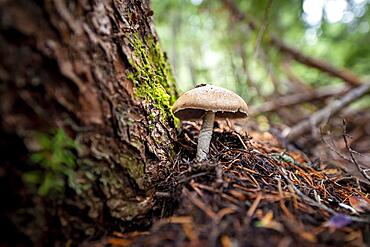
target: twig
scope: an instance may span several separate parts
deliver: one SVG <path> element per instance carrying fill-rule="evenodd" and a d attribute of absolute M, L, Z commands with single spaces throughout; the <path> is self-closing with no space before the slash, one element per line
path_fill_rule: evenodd
<path fill-rule="evenodd" d="M 213 210 L 206 206 L 206 204 L 199 199 L 185 188 L 184 188 L 182 192 L 192 203 L 200 209 L 209 217 L 214 220 L 217 218 L 217 215 Z"/>
<path fill-rule="evenodd" d="M 311 205 L 322 209 L 334 215 L 338 214 L 336 211 L 328 207 L 327 206 L 316 201 L 307 196 L 298 189 L 289 178 L 284 174 L 286 173 L 284 168 L 280 168 L 279 171 L 286 181 L 297 194 L 299 196 L 300 196 L 303 201 L 305 201 Z M 370 219 L 368 218 L 361 218 L 353 216 L 347 215 L 352 221 L 357 222 L 370 223 Z"/>
<path fill-rule="evenodd" d="M 346 129 L 346 123 L 344 119 L 343 120 L 343 135 L 342 135 L 347 149 L 349 152 L 351 159 L 352 163 L 355 164 L 355 165 L 360 173 L 370 182 L 370 177 L 367 173 L 366 170 L 361 168 L 359 163 L 357 161 L 353 154 L 355 151 L 349 146 L 347 138 Z"/>
<path fill-rule="evenodd" d="M 255 199 L 250 207 L 247 212 L 247 216 L 249 217 L 252 217 L 258 206 L 262 198 L 262 193 L 257 193 L 256 199 Z"/>
<path fill-rule="evenodd" d="M 186 182 L 195 178 L 203 176 L 208 174 L 208 172 L 200 172 L 202 173 L 195 174 L 191 176 L 187 177 L 184 178 L 178 181 L 178 185 L 179 184 Z"/>
<path fill-rule="evenodd" d="M 321 133 L 321 141 L 329 148 L 332 153 L 330 154 L 335 154 L 342 159 L 348 161 L 346 162 L 352 163 L 352 160 L 340 152 L 339 149 L 332 138 L 327 138 L 330 140 L 326 140 L 323 133 Z M 366 177 L 360 176 L 362 175 L 361 173 L 357 175 L 355 174 L 353 174 L 355 179 L 359 179 L 363 182 L 369 184 L 370 184 Z M 353 177 L 349 178 L 342 178 L 337 180 L 336 183 L 341 180 L 346 179 L 353 179 Z M 366 169 L 363 171 L 367 172 Z M 347 170 L 346 168 L 345 170 Z"/>
<path fill-rule="evenodd" d="M 244 47 L 242 43 L 241 45 L 238 46 L 240 57 L 242 60 L 242 66 L 243 72 L 247 77 L 247 78 L 246 82 L 249 88 L 254 88 L 259 96 L 262 97 L 263 97 L 263 93 L 261 91 L 260 85 L 258 85 L 258 84 L 253 77 L 251 72 L 250 71 L 249 65 L 246 52 L 245 49 L 245 45 Z"/>
<path fill-rule="evenodd" d="M 263 22 L 258 33 L 255 47 L 253 59 L 256 60 L 258 56 L 260 45 L 264 36 L 265 32 L 267 31 L 268 25 L 269 14 L 272 4 L 273 0 L 269 0 L 265 9 L 264 15 Z"/>
<path fill-rule="evenodd" d="M 233 132 L 238 138 L 239 140 L 243 146 L 245 150 L 248 150 L 248 148 L 244 142 L 241 137 L 237 132 Z"/>
<path fill-rule="evenodd" d="M 287 129 L 283 132 L 283 136 L 289 140 L 292 140 L 299 136 L 306 133 L 312 129 L 316 127 L 326 119 L 328 119 L 342 110 L 346 106 L 362 96 L 367 93 L 370 89 L 370 81 L 364 84 L 353 89 L 346 93 L 343 97 L 332 102 L 322 109 L 312 114 L 309 118 L 302 121 L 292 127 Z"/>

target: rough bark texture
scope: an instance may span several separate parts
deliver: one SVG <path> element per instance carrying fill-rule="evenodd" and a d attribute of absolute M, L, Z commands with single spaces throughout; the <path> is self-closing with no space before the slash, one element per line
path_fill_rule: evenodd
<path fill-rule="evenodd" d="M 33 216 L 22 226 L 25 231 L 33 228 L 32 232 L 27 232 L 36 243 L 51 223 L 55 231 L 62 230 L 65 237 L 76 238 L 103 234 L 107 226 L 129 227 L 125 222 L 138 222 L 150 213 L 155 202 L 153 189 L 166 173 L 172 153 L 172 145 L 175 137 L 174 122 L 170 107 L 176 93 L 165 56 L 160 49 L 152 23 L 152 13 L 148 1 L 136 0 L 33 0 L 1 0 L 0 5 L 0 97 L 1 131 L 7 138 L 20 137 L 31 154 L 35 146 L 34 131 L 46 133 L 58 128 L 64 128 L 71 137 L 83 145 L 76 154 L 79 165 L 75 172 L 81 189 L 77 192 L 72 188 L 65 189 L 59 202 L 51 204 L 51 200 L 37 196 L 33 197 L 32 205 L 38 205 L 28 214 Z M 53 216 L 52 222 L 45 215 Z M 87 176 L 87 171 L 93 176 Z"/>

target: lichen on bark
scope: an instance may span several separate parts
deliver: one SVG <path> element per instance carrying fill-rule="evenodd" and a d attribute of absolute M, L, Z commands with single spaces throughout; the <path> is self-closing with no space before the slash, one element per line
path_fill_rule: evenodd
<path fill-rule="evenodd" d="M 120 160 L 126 169 L 130 177 L 133 178 L 140 189 L 145 189 L 145 182 L 147 179 L 145 175 L 145 165 L 143 162 L 131 155 L 125 154 L 127 155 L 121 155 Z"/>

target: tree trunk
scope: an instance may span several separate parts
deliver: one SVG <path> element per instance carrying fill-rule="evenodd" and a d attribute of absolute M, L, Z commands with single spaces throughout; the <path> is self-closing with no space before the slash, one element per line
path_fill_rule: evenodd
<path fill-rule="evenodd" d="M 176 136 L 173 117 L 170 107 L 177 94 L 165 55 L 160 49 L 152 23 L 152 11 L 147 0 L 91 0 L 1 0 L 0 5 L 0 98 L 1 130 L 5 145 L 16 136 L 20 138 L 27 149 L 22 171 L 31 169 L 29 156 L 40 150 L 40 142 L 34 134 L 52 133 L 61 128 L 80 146 L 73 151 L 77 166 L 71 171 L 75 184 L 67 183 L 68 176 L 62 174 L 65 183 L 62 192 L 54 194 L 54 198 L 32 194 L 32 217 L 20 227 L 36 241 L 45 241 L 45 236 L 52 238 L 51 232 L 57 232 L 68 239 L 79 239 L 89 236 L 98 236 L 113 225 L 125 229 L 135 223 L 150 222 L 150 217 L 146 218 L 155 207 L 154 189 L 167 173 L 173 151 L 173 142 Z M 35 193 L 26 185 L 28 193 Z M 42 171 L 50 169 L 45 164 Z"/>

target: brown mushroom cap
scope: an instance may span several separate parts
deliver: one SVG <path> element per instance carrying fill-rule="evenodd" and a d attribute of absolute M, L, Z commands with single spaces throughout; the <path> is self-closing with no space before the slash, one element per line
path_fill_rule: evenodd
<path fill-rule="evenodd" d="M 203 86 L 197 87 L 184 93 L 184 94 L 177 99 L 172 108 L 172 110 L 175 116 L 183 120 L 192 120 L 201 119 L 206 111 L 210 111 L 214 112 L 217 119 L 224 118 L 234 119 L 237 118 L 243 118 L 247 117 L 248 107 L 244 100 L 239 96 L 233 92 L 229 90 L 219 87 L 207 84 Z"/>

